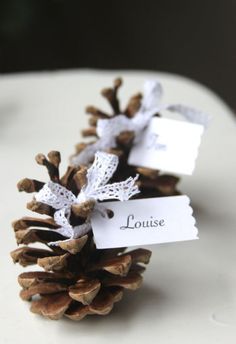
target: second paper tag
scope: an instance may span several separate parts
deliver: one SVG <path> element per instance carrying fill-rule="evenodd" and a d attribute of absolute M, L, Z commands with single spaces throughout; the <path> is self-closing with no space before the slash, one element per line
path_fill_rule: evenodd
<path fill-rule="evenodd" d="M 121 202 L 107 202 L 103 204 L 106 208 L 112 210 L 114 215 L 111 219 L 103 217 L 100 213 L 94 213 L 91 219 L 92 228 L 97 248 L 110 248 L 154 244 L 179 241 L 198 239 L 198 232 L 195 226 L 195 220 L 192 215 L 192 209 L 189 204 L 191 202 L 187 196 L 170 196 L 172 197 L 151 198 L 147 199 L 133 200 Z"/>
<path fill-rule="evenodd" d="M 148 127 L 141 135 L 140 139 L 132 148 L 129 156 L 128 163 L 131 165 L 141 166 L 156 169 L 161 169 L 165 171 L 183 174 L 192 174 L 194 169 L 202 134 L 203 134 L 204 128 L 202 125 L 188 122 L 156 117 L 151 120 L 151 121 Z"/>

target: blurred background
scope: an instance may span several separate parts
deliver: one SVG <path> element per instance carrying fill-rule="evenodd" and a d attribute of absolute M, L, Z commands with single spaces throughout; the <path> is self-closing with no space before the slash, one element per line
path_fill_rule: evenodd
<path fill-rule="evenodd" d="M 181 74 L 195 79 L 210 87 L 228 102 L 232 108 L 236 110 L 236 73 L 235 69 L 236 61 L 236 0 L 172 0 L 121 1 L 39 0 L 0 0 L 0 73 L 10 73 L 30 71 L 65 69 L 74 68 L 125 69 L 157 70 Z"/>

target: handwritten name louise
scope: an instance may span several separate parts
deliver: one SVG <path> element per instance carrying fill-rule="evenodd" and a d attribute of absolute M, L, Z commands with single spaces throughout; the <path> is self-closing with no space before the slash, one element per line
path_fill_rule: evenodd
<path fill-rule="evenodd" d="M 126 225 L 120 227 L 121 230 L 130 229 L 148 228 L 152 228 L 161 227 L 165 226 L 165 220 L 163 219 L 160 220 L 154 219 L 151 215 L 150 219 L 141 221 L 137 221 L 135 220 L 135 216 L 132 214 L 131 214 L 127 216 Z"/>

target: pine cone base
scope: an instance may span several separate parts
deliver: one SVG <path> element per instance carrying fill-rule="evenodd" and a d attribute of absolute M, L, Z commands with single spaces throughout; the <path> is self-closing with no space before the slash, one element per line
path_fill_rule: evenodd
<path fill-rule="evenodd" d="M 111 311 L 115 303 L 121 300 L 125 289 L 130 290 L 136 290 L 141 286 L 142 280 L 142 273 L 145 269 L 143 265 L 148 263 L 151 255 L 150 251 L 143 249 L 137 249 L 130 252 L 124 253 L 124 249 L 115 249 L 97 250 L 94 245 L 92 236 L 87 237 L 87 241 L 85 247 L 79 252 L 73 255 L 63 252 L 57 256 L 46 256 L 42 258 L 42 249 L 34 249 L 32 253 L 32 248 L 25 246 L 12 252 L 11 254 L 14 261 L 19 263 L 24 266 L 32 264 L 31 254 L 36 258 L 35 263 L 40 264 L 41 259 L 50 260 L 54 257 L 53 262 L 45 264 L 52 271 L 41 271 L 25 272 L 19 275 L 18 280 L 21 287 L 20 296 L 23 300 L 31 301 L 31 311 L 53 320 L 57 320 L 64 316 L 77 321 L 82 319 L 88 315 L 106 315 Z M 58 266 L 58 257 L 65 257 L 62 264 Z M 85 261 L 84 265 L 79 264 L 75 267 L 78 261 Z"/>

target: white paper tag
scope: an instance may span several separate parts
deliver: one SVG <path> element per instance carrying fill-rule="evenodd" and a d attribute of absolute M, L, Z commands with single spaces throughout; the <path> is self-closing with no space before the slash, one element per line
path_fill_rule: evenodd
<path fill-rule="evenodd" d="M 97 248 L 110 248 L 131 246 L 140 245 L 157 244 L 170 242 L 191 240 L 198 239 L 198 231 L 195 225 L 195 220 L 192 214 L 192 209 L 189 204 L 191 202 L 187 196 L 183 195 L 181 196 L 175 196 L 133 200 L 122 202 L 108 202 L 104 203 L 105 207 L 113 211 L 114 215 L 111 219 L 103 217 L 100 213 L 94 212 L 91 220 L 94 237 Z"/>
<path fill-rule="evenodd" d="M 132 148 L 129 156 L 128 163 L 131 165 L 141 166 L 156 169 L 161 169 L 165 171 L 183 174 L 192 174 L 194 169 L 199 147 L 204 129 L 203 125 L 182 121 L 156 117 L 151 120 L 149 125 L 146 130 L 142 133 L 139 141 Z"/>

